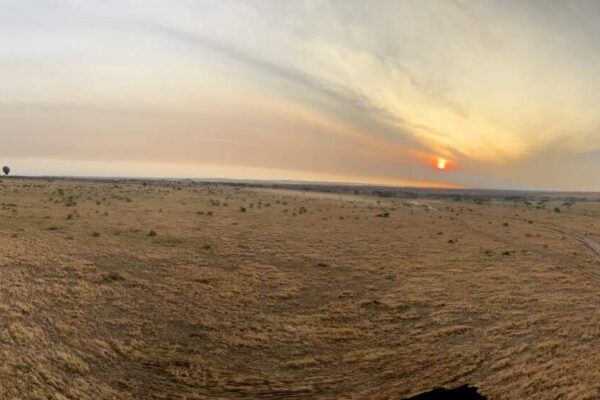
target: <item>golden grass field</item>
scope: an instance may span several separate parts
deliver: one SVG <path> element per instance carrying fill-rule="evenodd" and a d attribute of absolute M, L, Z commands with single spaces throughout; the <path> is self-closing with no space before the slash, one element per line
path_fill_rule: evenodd
<path fill-rule="evenodd" d="M 41 180 L 11 178 L 0 181 L 0 399 L 400 399 L 440 386 L 474 385 L 490 399 L 591 399 L 600 397 L 600 261 L 583 239 L 600 240 L 600 202 L 587 202 L 564 207 L 560 201 L 541 205 L 498 201 L 482 205 L 469 202 L 393 199 L 296 191 L 165 182 Z M 389 218 L 375 216 L 389 211 Z"/>

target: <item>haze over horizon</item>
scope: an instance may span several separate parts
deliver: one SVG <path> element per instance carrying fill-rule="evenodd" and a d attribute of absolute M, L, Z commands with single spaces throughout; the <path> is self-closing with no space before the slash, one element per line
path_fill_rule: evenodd
<path fill-rule="evenodd" d="M 600 102 L 600 46 L 595 38 L 600 37 L 600 5 L 592 1 L 383 1 L 373 2 L 351 1 L 128 1 L 82 2 L 53 0 L 7 1 L 0 10 L 2 91 L 0 95 L 0 163 L 9 164 L 18 175 L 133 176 L 334 181 L 419 186 L 573 190 L 600 190 L 600 116 L 592 107 Z"/>

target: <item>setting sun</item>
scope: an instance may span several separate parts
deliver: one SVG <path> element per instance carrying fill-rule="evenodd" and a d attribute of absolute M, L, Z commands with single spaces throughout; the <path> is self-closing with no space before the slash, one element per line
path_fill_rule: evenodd
<path fill-rule="evenodd" d="M 447 160 L 443 158 L 438 158 L 437 163 L 437 165 L 436 165 L 439 170 L 445 170 L 447 165 Z"/>

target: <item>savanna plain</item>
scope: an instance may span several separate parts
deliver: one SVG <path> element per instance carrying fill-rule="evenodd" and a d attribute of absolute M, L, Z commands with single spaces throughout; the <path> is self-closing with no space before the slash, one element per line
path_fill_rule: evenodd
<path fill-rule="evenodd" d="M 0 399 L 401 399 L 441 386 L 475 385 L 488 399 L 591 399 L 600 397 L 600 245 L 600 202 L 526 198 L 383 197 L 362 193 L 337 193 L 187 182 L 149 181 L 108 181 L 6 178 L 0 182 Z"/>

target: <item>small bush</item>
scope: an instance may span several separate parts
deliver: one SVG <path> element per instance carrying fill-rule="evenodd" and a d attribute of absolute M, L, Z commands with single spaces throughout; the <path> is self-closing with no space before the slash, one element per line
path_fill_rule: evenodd
<path fill-rule="evenodd" d="M 121 274 L 117 272 L 112 272 L 104 275 L 102 280 L 105 282 L 109 282 L 124 281 L 125 279 L 125 277 Z"/>

